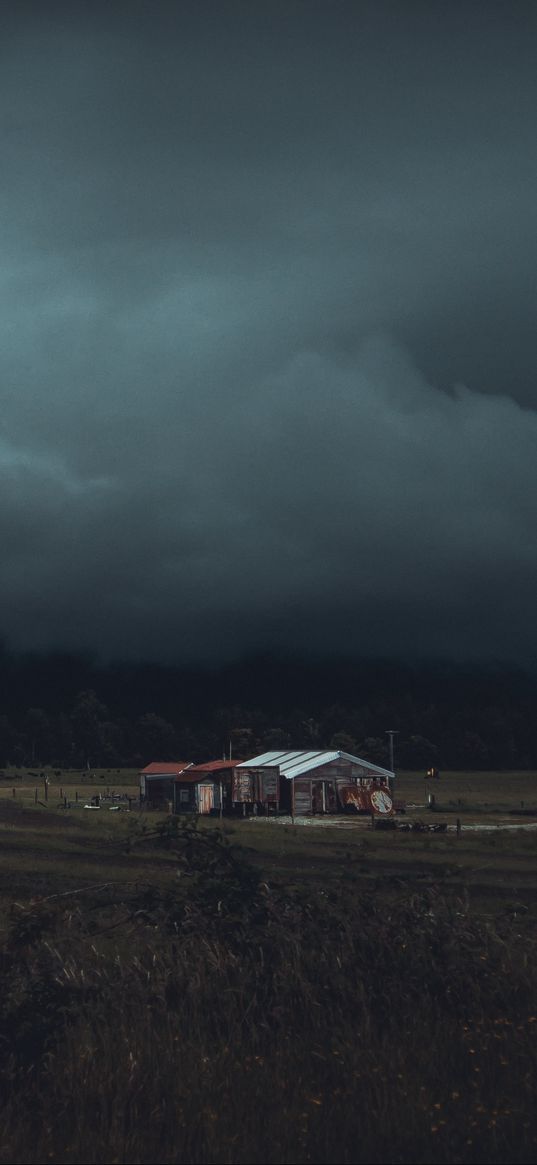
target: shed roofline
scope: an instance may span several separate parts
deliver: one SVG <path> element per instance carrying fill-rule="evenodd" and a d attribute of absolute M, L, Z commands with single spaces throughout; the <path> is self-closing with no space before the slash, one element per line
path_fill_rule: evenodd
<path fill-rule="evenodd" d="M 340 753 L 340 757 L 354 762 L 354 763 L 358 762 L 365 765 L 369 768 L 379 773 L 388 777 L 394 777 L 394 771 L 386 769 L 362 758 L 357 758 L 345 752 L 341 751 Z"/>
<path fill-rule="evenodd" d="M 269 751 L 251 759 L 237 764 L 236 768 L 278 768 L 282 776 L 288 779 L 292 779 L 316 768 L 339 759 L 343 759 L 363 767 L 388 779 L 395 777 L 393 772 L 366 760 L 340 750 L 288 750 L 284 752 Z"/>

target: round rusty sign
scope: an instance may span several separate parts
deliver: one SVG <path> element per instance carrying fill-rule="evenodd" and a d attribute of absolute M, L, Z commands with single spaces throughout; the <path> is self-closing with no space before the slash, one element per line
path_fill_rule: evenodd
<path fill-rule="evenodd" d="M 375 811 L 381 814 L 387 814 L 393 812 L 393 802 L 389 792 L 385 789 L 375 789 L 371 791 L 370 796 L 371 805 Z"/>

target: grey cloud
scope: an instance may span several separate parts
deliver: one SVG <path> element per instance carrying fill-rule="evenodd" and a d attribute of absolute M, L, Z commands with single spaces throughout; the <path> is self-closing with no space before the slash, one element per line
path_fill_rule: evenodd
<path fill-rule="evenodd" d="M 524 3 L 457 6 L 294 3 L 64 5 L 5 5 L 4 57 L 0 83 L 5 152 L 1 226 L 2 265 L 0 523 L 7 558 L 0 580 L 4 630 L 17 644 L 88 646 L 106 654 L 223 656 L 259 645 L 532 654 L 531 598 L 537 563 L 534 547 L 535 349 L 535 10 Z"/>
<path fill-rule="evenodd" d="M 179 396 L 171 416 L 160 420 L 164 461 L 155 448 L 124 477 L 72 486 L 66 474 L 53 480 L 35 461 L 22 472 L 10 507 L 34 518 L 30 544 L 12 550 L 15 569 L 3 577 L 4 609 L 15 608 L 17 634 L 26 642 L 35 640 L 36 626 L 22 627 L 26 588 L 35 597 L 35 574 L 27 577 L 28 547 L 39 572 L 39 594 L 47 617 L 42 634 L 106 651 L 209 654 L 232 650 L 228 634 L 264 637 L 267 625 L 283 646 L 295 627 L 303 646 L 319 635 L 341 649 L 370 642 L 372 612 L 382 611 L 387 635 L 396 611 L 398 646 L 408 649 L 420 639 L 419 603 L 427 621 L 433 608 L 442 631 L 444 615 L 478 602 L 484 613 L 502 601 L 506 583 L 515 602 L 518 576 L 523 595 L 537 568 L 537 550 L 532 540 L 536 505 L 529 502 L 533 488 L 537 416 L 504 397 L 489 397 L 461 388 L 450 397 L 428 384 L 400 350 L 382 336 L 368 342 L 358 360 L 340 365 L 304 352 L 278 374 L 251 386 L 249 397 L 220 417 L 219 440 L 209 439 L 201 416 L 197 438 L 182 445 L 174 468 L 165 429 L 180 430 L 182 406 Z M 482 620 L 476 618 L 474 650 L 482 643 Z M 411 622 L 401 625 L 401 610 L 413 610 Z M 456 621 L 448 638 L 460 649 Z M 463 639 L 472 647 L 472 636 L 465 625 Z M 493 655 L 501 635 L 489 644 Z"/>

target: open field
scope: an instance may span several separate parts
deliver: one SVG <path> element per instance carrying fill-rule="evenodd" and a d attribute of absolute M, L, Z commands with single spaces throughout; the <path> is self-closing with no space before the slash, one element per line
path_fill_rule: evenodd
<path fill-rule="evenodd" d="M 433 795 L 443 811 L 460 815 L 475 812 L 496 814 L 522 808 L 534 808 L 537 819 L 537 773 L 525 771 L 493 772 L 444 772 L 438 780 L 425 780 L 423 772 L 400 772 L 396 782 L 396 796 L 419 810 L 427 807 L 429 795 Z M 52 802 L 61 800 L 64 792 L 73 797 L 76 789 L 81 799 L 98 792 L 122 791 L 134 796 L 139 793 L 139 772 L 133 769 L 58 770 L 47 767 L 31 769 L 10 767 L 3 769 L 0 778 L 0 798 L 13 796 L 13 789 L 16 797 L 33 798 L 36 790 L 41 800 L 44 788 L 44 776 L 48 781 L 48 793 Z"/>
<path fill-rule="evenodd" d="M 443 774 L 439 781 L 424 781 L 422 774 L 400 774 L 396 794 L 407 801 L 407 812 L 400 822 L 447 823 L 447 834 L 372 831 L 369 819 L 350 817 L 308 819 L 307 825 L 257 819 L 228 819 L 223 823 L 224 833 L 268 879 L 283 883 L 330 883 L 344 872 L 347 879 L 390 895 L 434 882 L 447 893 L 469 893 L 473 909 L 494 910 L 519 901 L 533 914 L 537 901 L 537 828 L 537 776 L 532 773 Z M 0 781 L 0 869 L 3 873 L 0 905 L 8 905 L 13 894 L 32 897 L 100 877 L 145 879 L 160 876 L 167 868 L 164 852 L 147 859 L 133 844 L 127 854 L 124 840 L 149 823 L 165 821 L 165 815 L 138 812 L 136 773 L 97 770 L 92 781 L 75 772 L 51 777 L 46 803 L 42 786 L 26 773 L 15 783 Z M 101 811 L 93 813 L 82 810 L 97 791 L 103 798 Z M 438 805 L 433 813 L 428 804 L 428 795 L 433 791 Z M 460 838 L 454 833 L 457 817 L 463 825 Z M 213 819 L 202 822 L 200 828 L 211 828 Z M 122 812 L 109 812 L 118 805 Z"/>
<path fill-rule="evenodd" d="M 532 807 L 537 817 L 537 773 L 516 771 L 508 772 L 443 772 L 438 780 L 424 779 L 423 773 L 400 773 L 396 783 L 396 795 L 402 797 L 411 805 L 426 805 L 431 793 L 444 811 L 458 814 L 467 812 L 492 813 Z"/>
<path fill-rule="evenodd" d="M 42 790 L 46 776 L 50 792 L 59 795 L 60 788 L 78 788 L 87 792 L 91 789 L 96 792 L 108 787 L 112 788 L 128 786 L 139 790 L 139 773 L 137 769 L 116 768 L 74 769 L 56 769 L 50 766 L 31 768 L 8 766 L 0 771 L 0 795 L 10 795 L 12 788 L 23 790 L 38 788 Z"/>
<path fill-rule="evenodd" d="M 533 805 L 533 775 L 455 775 L 434 782 L 436 794 L 470 825 L 491 824 L 493 829 L 438 834 L 373 830 L 368 820 L 348 818 L 308 826 L 261 819 L 189 822 L 158 813 L 65 810 L 51 785 L 48 803 L 34 803 L 32 783 L 23 781 L 0 798 L 0 964 L 2 1165 L 54 1162 L 256 1165 L 366 1165 L 529 1163 L 537 1158 L 536 1074 L 537 1050 L 537 830 L 503 830 L 501 824 L 529 822 L 509 815 L 518 800 Z M 423 777 L 404 775 L 398 790 L 416 805 L 402 820 L 445 818 L 424 808 Z"/>
<path fill-rule="evenodd" d="M 537 830 L 495 828 L 490 833 L 467 829 L 458 838 L 454 831 L 444 835 L 373 831 L 368 820 L 345 819 L 341 825 L 323 819 L 322 828 L 251 819 L 227 820 L 223 824 L 223 833 L 269 881 L 284 885 L 331 884 L 341 878 L 392 895 L 434 883 L 447 893 L 468 893 L 473 903 L 486 911 L 510 902 L 524 902 L 532 914 L 537 904 Z M 95 878 L 149 880 L 168 876 L 174 861 L 163 849 L 147 854 L 141 841 L 144 829 L 167 822 L 166 814 L 133 812 L 110 813 L 105 806 L 98 814 L 60 808 L 5 798 L 0 804 L 0 869 L 2 876 L 0 906 L 8 907 L 13 897 L 33 897 L 91 883 Z M 210 830 L 215 823 L 210 819 L 200 822 L 200 830 Z"/>

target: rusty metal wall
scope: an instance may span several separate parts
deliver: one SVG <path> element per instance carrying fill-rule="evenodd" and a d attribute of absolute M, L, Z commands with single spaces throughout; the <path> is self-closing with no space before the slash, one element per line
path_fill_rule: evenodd
<path fill-rule="evenodd" d="M 280 798 L 279 784 L 280 784 L 279 770 L 276 768 L 264 768 L 258 771 L 258 800 L 264 803 L 277 803 Z"/>
<path fill-rule="evenodd" d="M 233 802 L 242 803 L 251 803 L 255 801 L 254 779 L 252 774 L 247 769 L 234 769 L 232 783 L 232 798 Z"/>
<path fill-rule="evenodd" d="M 232 798 L 234 802 L 259 802 L 265 804 L 275 804 L 279 802 L 280 796 L 280 780 L 278 767 L 269 768 L 263 767 L 250 769 L 239 767 L 233 771 L 232 792 Z"/>

